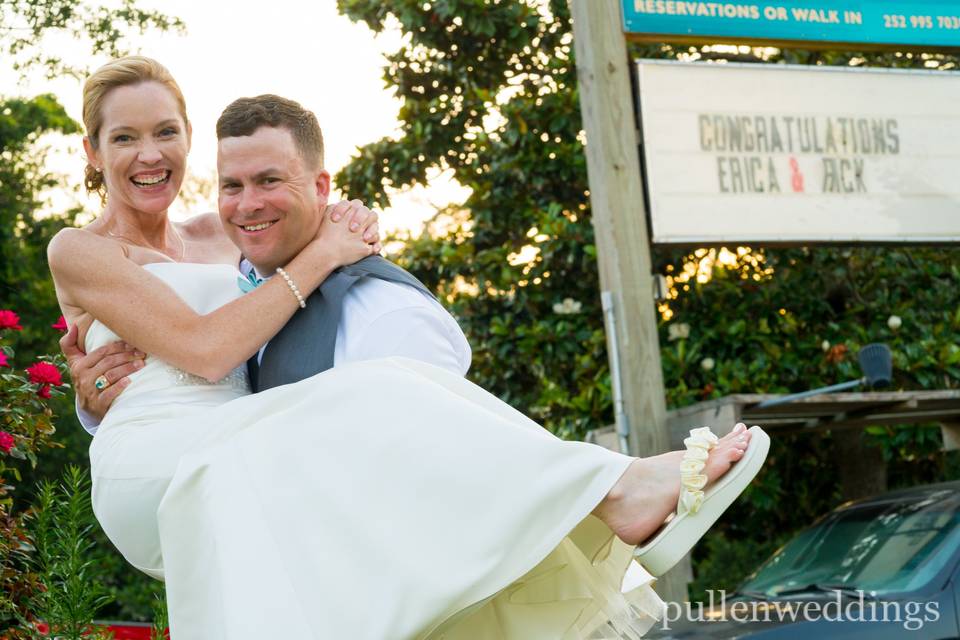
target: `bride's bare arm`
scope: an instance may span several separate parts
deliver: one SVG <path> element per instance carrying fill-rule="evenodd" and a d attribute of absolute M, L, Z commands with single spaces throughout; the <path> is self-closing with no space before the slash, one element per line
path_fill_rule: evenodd
<path fill-rule="evenodd" d="M 273 278 L 252 292 L 206 315 L 198 314 L 161 280 L 127 258 L 121 245 L 90 232 L 78 229 L 64 229 L 55 236 L 48 248 L 48 258 L 61 306 L 70 305 L 86 310 L 127 342 L 184 370 L 211 380 L 218 380 L 252 355 L 284 325 L 298 308 L 298 301 L 282 278 Z M 346 225 L 324 224 L 321 228 L 321 239 L 312 242 L 284 268 L 306 298 L 336 267 L 351 263 L 369 254 L 371 250 L 359 234 L 352 234 Z"/>

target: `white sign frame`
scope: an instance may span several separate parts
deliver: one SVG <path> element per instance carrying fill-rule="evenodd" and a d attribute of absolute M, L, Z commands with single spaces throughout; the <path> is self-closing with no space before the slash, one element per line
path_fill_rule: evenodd
<path fill-rule="evenodd" d="M 950 244 L 960 243 L 960 108 L 960 74 L 948 72 L 785 65 L 696 63 L 656 60 L 636 60 L 641 143 L 651 239 L 654 245 Z"/>

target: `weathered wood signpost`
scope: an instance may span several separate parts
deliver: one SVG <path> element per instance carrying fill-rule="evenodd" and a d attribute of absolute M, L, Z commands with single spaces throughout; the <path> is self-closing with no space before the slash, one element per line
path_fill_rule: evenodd
<path fill-rule="evenodd" d="M 960 242 L 960 190 L 954 177 L 960 174 L 960 120 L 952 115 L 960 93 L 960 79 L 904 74 L 861 74 L 868 92 L 860 104 L 870 112 L 855 118 L 857 97 L 848 93 L 835 101 L 819 87 L 796 85 L 806 71 L 763 67 L 722 70 L 694 64 L 634 64 L 627 54 L 627 39 L 701 44 L 736 43 L 810 48 L 960 51 L 960 6 L 941 0 L 837 0 L 729 2 L 692 2 L 681 0 L 570 0 L 592 208 L 620 442 L 634 455 L 652 455 L 670 448 L 658 338 L 650 242 L 705 246 L 727 243 L 796 244 L 875 242 Z M 658 590 L 666 600 L 686 600 L 689 562 L 659 579 Z M 914 166 L 935 151 L 931 144 L 948 152 L 950 167 Z M 797 108 L 770 98 L 809 95 Z M 768 215 L 780 207 L 789 207 L 796 220 Z M 638 71 L 640 100 L 635 94 L 631 75 Z M 892 95 L 909 109 L 881 102 Z M 773 89 L 766 94 L 750 90 L 762 83 Z M 703 84 L 724 89 L 714 98 Z M 641 156 L 645 159 L 647 184 L 641 172 Z M 836 211 L 850 212 L 845 221 Z"/>

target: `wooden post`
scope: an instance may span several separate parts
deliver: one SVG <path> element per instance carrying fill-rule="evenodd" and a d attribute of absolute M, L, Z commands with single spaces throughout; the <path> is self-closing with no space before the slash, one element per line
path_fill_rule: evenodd
<path fill-rule="evenodd" d="M 960 449 L 960 421 L 945 421 L 940 423 L 941 432 L 943 440 L 943 445 L 942 450 L 947 452 Z"/>
<path fill-rule="evenodd" d="M 586 150 L 593 222 L 595 232 L 601 287 L 613 295 L 617 331 L 615 336 L 608 335 L 608 350 L 619 348 L 621 374 L 632 455 L 647 456 L 667 451 L 670 443 L 666 417 L 665 394 L 662 376 L 651 263 L 630 78 L 631 70 L 621 23 L 619 0 L 571 0 L 576 58 L 582 118 L 587 140 Z M 686 600 L 686 580 L 690 566 L 685 562 L 658 580 L 657 590 L 664 599 L 677 602 Z"/>

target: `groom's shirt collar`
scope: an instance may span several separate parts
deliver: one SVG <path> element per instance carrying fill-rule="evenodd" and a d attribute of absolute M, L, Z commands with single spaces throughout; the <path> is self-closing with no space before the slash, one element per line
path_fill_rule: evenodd
<path fill-rule="evenodd" d="M 261 280 L 268 280 L 273 274 L 264 275 L 259 272 L 246 258 L 242 258 L 239 267 L 240 272 L 245 276 L 252 272 L 253 272 L 255 276 Z"/>

